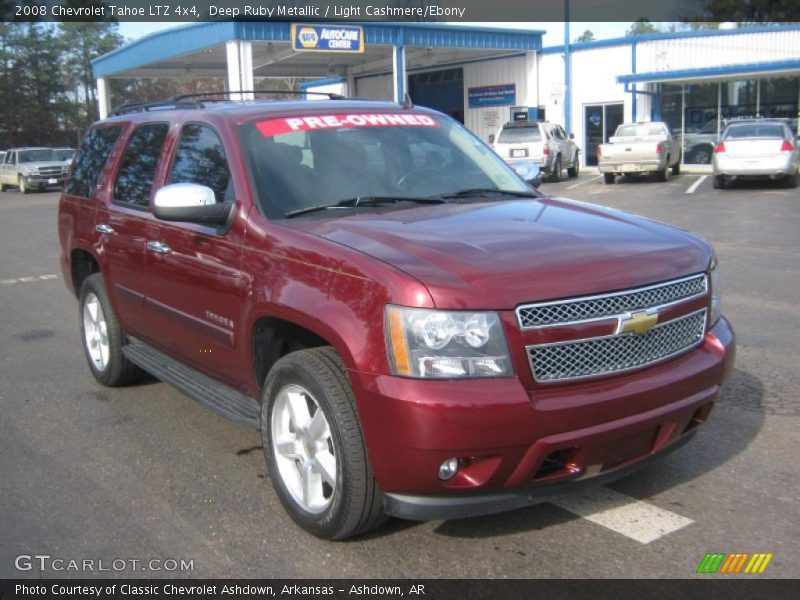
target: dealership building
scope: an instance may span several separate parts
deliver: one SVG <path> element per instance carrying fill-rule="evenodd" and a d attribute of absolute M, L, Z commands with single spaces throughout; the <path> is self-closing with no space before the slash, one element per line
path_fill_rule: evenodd
<path fill-rule="evenodd" d="M 102 116 L 109 111 L 108 80 L 112 78 L 168 77 L 221 77 L 233 92 L 256 89 L 260 78 L 302 78 L 301 88 L 309 92 L 325 91 L 366 98 L 402 100 L 407 93 L 416 104 L 432 107 L 458 119 L 484 140 L 489 141 L 506 121 L 523 118 L 544 119 L 561 124 L 579 142 L 584 166 L 596 164 L 595 147 L 609 138 L 622 121 L 664 120 L 682 139 L 684 164 L 706 164 L 720 129 L 731 119 L 759 116 L 789 118 L 795 131 L 800 120 L 800 28 L 799 24 L 673 33 L 660 33 L 543 47 L 541 30 L 411 23 L 318 24 L 250 21 L 204 23 L 158 32 L 93 60 Z"/>

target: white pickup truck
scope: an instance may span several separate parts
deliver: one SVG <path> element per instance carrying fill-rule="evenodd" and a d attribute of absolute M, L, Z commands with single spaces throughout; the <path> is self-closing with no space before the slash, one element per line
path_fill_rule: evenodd
<path fill-rule="evenodd" d="M 659 181 L 667 181 L 670 168 L 674 176 L 680 172 L 681 153 L 680 146 L 665 123 L 661 122 L 622 123 L 617 129 L 614 136 L 610 138 L 609 143 L 597 145 L 598 170 L 603 174 L 605 184 L 613 184 L 617 175 L 630 175 L 646 173 L 654 173 Z"/>

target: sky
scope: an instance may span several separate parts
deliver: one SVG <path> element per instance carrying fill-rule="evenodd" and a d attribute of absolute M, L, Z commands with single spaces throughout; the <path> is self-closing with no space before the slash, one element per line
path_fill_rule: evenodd
<path fill-rule="evenodd" d="M 490 23 L 463 23 L 463 25 L 483 25 L 489 27 L 506 27 L 516 29 L 535 29 L 548 31 L 543 37 L 544 47 L 563 44 L 564 28 L 564 23 L 558 22 L 535 23 L 531 22 L 526 23 L 518 22 L 492 22 Z M 627 29 L 630 26 L 630 22 L 572 22 L 570 26 L 570 38 L 573 40 L 589 28 L 594 33 L 595 39 L 605 39 L 624 36 Z M 154 32 L 183 25 L 187 23 L 126 22 L 122 22 L 120 26 L 120 31 L 123 36 L 129 39 L 135 39 Z"/>

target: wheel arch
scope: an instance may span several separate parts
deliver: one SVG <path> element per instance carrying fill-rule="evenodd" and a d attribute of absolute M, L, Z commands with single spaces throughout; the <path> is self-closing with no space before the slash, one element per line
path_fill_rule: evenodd
<path fill-rule="evenodd" d="M 75 247 L 70 252 L 70 274 L 72 287 L 76 297 L 80 292 L 84 280 L 92 274 L 102 272 L 100 260 L 91 252 L 85 248 Z"/>

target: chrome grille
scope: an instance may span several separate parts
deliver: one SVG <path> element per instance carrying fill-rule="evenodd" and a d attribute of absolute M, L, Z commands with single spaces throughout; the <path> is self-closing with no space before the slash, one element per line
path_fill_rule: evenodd
<path fill-rule="evenodd" d="M 547 326 L 584 321 L 620 315 L 632 311 L 665 305 L 699 296 L 707 292 L 707 282 L 705 273 L 650 286 L 613 293 L 577 298 L 566 300 L 525 305 L 517 308 L 517 315 L 521 329 L 530 329 Z"/>
<path fill-rule="evenodd" d="M 63 170 L 62 166 L 49 166 L 45 167 L 39 167 L 37 172 L 41 175 L 58 175 L 62 174 Z"/>
<path fill-rule="evenodd" d="M 702 340 L 706 322 L 706 308 L 682 317 L 657 325 L 644 335 L 625 334 L 601 337 L 584 340 L 530 346 L 526 347 L 534 379 L 538 382 L 555 382 L 616 373 L 656 363 L 681 353 L 695 346 Z"/>

